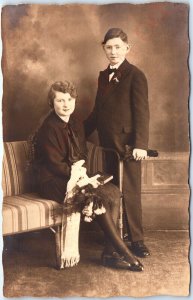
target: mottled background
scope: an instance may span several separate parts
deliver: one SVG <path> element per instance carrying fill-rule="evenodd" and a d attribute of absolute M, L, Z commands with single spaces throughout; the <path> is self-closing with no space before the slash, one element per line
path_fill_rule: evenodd
<path fill-rule="evenodd" d="M 106 31 L 111 27 L 122 27 L 128 34 L 132 47 L 127 59 L 143 70 L 147 77 L 149 85 L 149 97 L 151 118 L 150 127 L 150 147 L 163 151 L 188 151 L 189 147 L 188 130 L 188 104 L 189 88 L 188 55 L 189 48 L 188 39 L 188 8 L 187 4 L 167 3 L 153 3 L 137 5 L 127 4 L 93 5 L 30 5 L 4 6 L 2 13 L 3 58 L 2 62 L 4 83 L 3 110 L 4 141 L 21 140 L 25 139 L 37 128 L 40 118 L 48 112 L 47 99 L 48 86 L 55 80 L 72 80 L 78 85 L 79 97 L 77 112 L 84 120 L 92 108 L 94 103 L 97 85 L 98 72 L 106 67 L 107 62 L 101 46 L 101 42 Z M 96 141 L 96 134 L 91 138 Z"/>

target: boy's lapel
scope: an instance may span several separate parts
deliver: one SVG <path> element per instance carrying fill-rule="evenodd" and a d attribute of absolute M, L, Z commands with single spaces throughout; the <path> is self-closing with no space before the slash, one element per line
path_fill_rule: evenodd
<path fill-rule="evenodd" d="M 101 101 L 102 103 L 100 104 L 107 102 L 107 100 L 112 93 L 119 87 L 121 83 L 129 72 L 130 72 L 130 65 L 126 59 L 120 66 L 117 70 L 115 74 L 113 76 L 110 82 L 109 83 L 109 78 L 108 69 L 107 69 L 103 72 L 102 83 L 103 87 L 101 91 L 102 101 Z"/>

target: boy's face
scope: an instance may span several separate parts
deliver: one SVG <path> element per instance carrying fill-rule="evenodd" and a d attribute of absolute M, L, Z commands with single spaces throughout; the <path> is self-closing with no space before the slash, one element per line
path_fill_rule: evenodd
<path fill-rule="evenodd" d="M 128 44 L 122 41 L 120 37 L 116 38 L 109 39 L 103 47 L 108 60 L 109 60 L 110 64 L 113 65 L 117 64 L 124 60 L 129 50 L 129 48 Z"/>

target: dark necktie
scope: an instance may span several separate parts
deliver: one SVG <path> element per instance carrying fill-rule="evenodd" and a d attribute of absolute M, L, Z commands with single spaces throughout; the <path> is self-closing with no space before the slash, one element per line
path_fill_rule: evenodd
<path fill-rule="evenodd" d="M 80 156 L 81 158 L 80 152 L 80 148 L 78 138 L 74 133 L 72 128 L 68 122 L 68 129 L 69 145 L 69 160 L 72 164 L 73 163 L 81 159 Z"/>
<path fill-rule="evenodd" d="M 112 73 L 117 71 L 117 69 L 115 68 L 108 68 L 108 74 L 110 75 Z"/>

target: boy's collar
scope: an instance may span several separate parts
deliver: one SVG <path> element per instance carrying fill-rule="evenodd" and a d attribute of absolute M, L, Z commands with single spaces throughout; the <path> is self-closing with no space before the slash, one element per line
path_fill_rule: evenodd
<path fill-rule="evenodd" d="M 115 69 L 113 68 L 118 69 L 119 68 L 122 63 L 123 63 L 125 59 L 123 59 L 123 60 L 115 65 L 111 66 L 113 65 L 109 65 L 110 69 L 113 69 L 111 68 Z"/>

